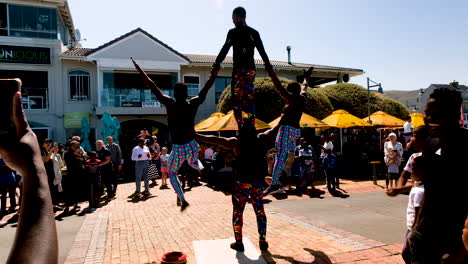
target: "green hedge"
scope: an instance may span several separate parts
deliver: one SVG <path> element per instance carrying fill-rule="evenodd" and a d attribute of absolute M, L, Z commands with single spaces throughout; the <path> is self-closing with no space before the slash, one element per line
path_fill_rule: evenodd
<path fill-rule="evenodd" d="M 363 87 L 355 84 L 343 83 L 339 84 L 329 85 L 322 88 L 309 88 L 305 112 L 318 119 L 322 119 L 331 114 L 334 110 L 343 109 L 361 118 L 368 116 L 368 91 Z M 286 101 L 282 98 L 269 77 L 265 78 L 256 78 L 254 92 L 257 118 L 266 122 L 269 122 L 280 116 Z M 406 107 L 393 99 L 371 92 L 370 101 L 371 105 L 370 109 L 372 113 L 380 110 L 402 119 L 408 116 L 409 113 Z M 225 113 L 232 109 L 231 102 L 231 90 L 229 85 L 223 92 L 220 98 L 217 111 Z M 281 83 L 285 86 L 293 81 L 284 78 L 280 78 Z"/>
<path fill-rule="evenodd" d="M 265 122 L 270 122 L 280 116 L 286 102 L 277 90 L 269 77 L 263 78 L 256 78 L 254 92 L 256 111 L 256 117 Z M 305 112 L 317 118 L 322 119 L 332 112 L 333 108 L 326 95 L 321 91 L 317 89 L 308 89 L 308 99 L 306 102 L 306 107 Z M 220 98 L 217 111 L 225 113 L 232 109 L 231 102 L 231 90 L 229 85 L 223 92 Z M 279 78 L 284 87 L 293 81 L 283 78 Z"/>

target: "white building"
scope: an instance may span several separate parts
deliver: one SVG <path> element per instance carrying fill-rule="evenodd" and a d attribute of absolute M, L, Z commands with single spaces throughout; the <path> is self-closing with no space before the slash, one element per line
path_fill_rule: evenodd
<path fill-rule="evenodd" d="M 138 28 L 103 45 L 93 49 L 77 47 L 73 22 L 66 0 L 0 0 L 0 78 L 21 78 L 23 82 L 23 103 L 32 126 L 40 138 L 48 137 L 63 143 L 71 136 L 80 134 L 82 117 L 89 119 L 91 130 L 90 140 L 101 138 L 100 134 L 101 124 L 99 120 L 105 112 L 120 119 L 123 134 L 120 141 L 125 142 L 137 135 L 140 129 L 145 128 L 151 131 L 158 130 L 158 136 L 163 144 L 169 141 L 165 108 L 160 104 L 139 78 L 129 58 L 134 56 L 153 80 L 168 94 L 172 94 L 173 84 L 179 80 L 189 85 L 189 95 L 196 95 L 201 87 L 208 79 L 211 66 L 216 57 L 211 55 L 182 54 L 167 45 L 142 29 Z M 304 69 L 314 66 L 313 85 L 319 85 L 331 82 L 341 82 L 345 74 L 351 77 L 363 74 L 363 70 L 308 64 L 271 61 L 279 76 L 294 80 L 299 79 Z M 216 110 L 217 102 L 224 88 L 230 84 L 232 68 L 232 58 L 227 57 L 224 63 L 214 86 L 210 91 L 205 102 L 200 108 L 197 115 L 197 121 L 207 117 Z M 257 77 L 267 76 L 261 60 L 257 60 Z"/>

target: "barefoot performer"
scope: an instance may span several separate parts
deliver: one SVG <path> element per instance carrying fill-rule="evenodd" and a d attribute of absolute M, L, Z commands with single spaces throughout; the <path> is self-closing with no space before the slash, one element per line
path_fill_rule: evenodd
<path fill-rule="evenodd" d="M 199 171 L 197 160 L 198 152 L 198 145 L 194 139 L 195 134 L 194 125 L 194 121 L 198 107 L 202 104 L 206 97 L 208 91 L 213 84 L 218 73 L 218 69 L 212 69 L 209 79 L 200 91 L 198 95 L 187 101 L 188 89 L 186 84 L 178 82 L 174 85 L 174 95 L 175 99 L 163 94 L 161 90 L 146 74 L 132 57 L 132 60 L 141 77 L 149 89 L 151 89 L 160 103 L 164 104 L 167 110 L 169 131 L 173 144 L 172 151 L 167 162 L 169 178 L 181 204 L 181 210 L 184 210 L 189 204 L 185 199 L 184 194 L 177 176 L 177 172 L 186 159 L 190 166 Z"/>
<path fill-rule="evenodd" d="M 265 195 L 271 194 L 277 192 L 279 189 L 279 178 L 284 168 L 285 163 L 287 159 L 288 153 L 294 151 L 296 141 L 300 136 L 300 120 L 305 107 L 305 104 L 307 96 L 308 80 L 313 70 L 312 66 L 306 73 L 304 70 L 304 80 L 301 87 L 299 83 L 296 82 L 288 84 L 286 89 L 283 87 L 275 72 L 272 69 L 269 74 L 273 82 L 283 98 L 287 100 L 283 113 L 283 117 L 279 123 L 280 125 L 275 144 L 276 151 L 275 160 L 272 176 L 272 185 L 265 190 Z"/>
<path fill-rule="evenodd" d="M 232 19 L 235 27 L 228 32 L 227 39 L 215 61 L 212 68 L 219 69 L 221 63 L 225 58 L 231 46 L 233 47 L 233 67 L 231 87 L 232 103 L 234 114 L 239 127 L 241 127 L 243 123 L 242 111 L 246 112 L 249 117 L 254 126 L 255 118 L 250 118 L 255 116 L 254 93 L 253 93 L 256 70 L 254 58 L 254 50 L 257 49 L 264 62 L 266 71 L 270 71 L 272 67 L 266 53 L 258 31 L 246 25 L 246 10 L 242 7 L 238 7 L 233 10 Z"/>
<path fill-rule="evenodd" d="M 268 244 L 266 240 L 266 234 L 267 220 L 263 205 L 263 186 L 267 172 L 266 155 L 268 142 L 272 142 L 274 136 L 278 130 L 278 126 L 257 135 L 254 127 L 248 118 L 240 130 L 239 136 L 228 138 L 197 134 L 195 138 L 206 143 L 220 145 L 224 148 L 234 150 L 235 159 L 233 166 L 234 183 L 232 195 L 233 211 L 233 215 L 232 222 L 236 241 L 231 244 L 231 248 L 237 251 L 244 251 L 244 246 L 242 240 L 243 214 L 246 202 L 250 200 L 257 218 L 257 224 L 259 235 L 259 245 L 261 250 L 264 251 L 268 249 Z"/>

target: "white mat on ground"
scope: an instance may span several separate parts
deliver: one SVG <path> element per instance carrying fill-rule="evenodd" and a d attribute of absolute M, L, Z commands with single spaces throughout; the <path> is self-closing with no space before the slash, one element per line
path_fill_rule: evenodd
<path fill-rule="evenodd" d="M 234 241 L 234 238 L 214 240 L 205 240 L 193 241 L 194 250 L 197 264 L 217 264 L 221 263 L 226 264 L 266 264 L 266 262 L 258 251 L 247 237 L 244 237 L 243 240 L 245 251 L 243 252 L 238 252 L 230 248 L 230 244 Z"/>

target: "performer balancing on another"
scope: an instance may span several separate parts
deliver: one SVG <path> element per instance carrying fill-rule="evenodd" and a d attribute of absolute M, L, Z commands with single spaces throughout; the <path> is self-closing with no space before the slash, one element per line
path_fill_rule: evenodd
<path fill-rule="evenodd" d="M 284 168 L 285 163 L 287 159 L 288 153 L 294 151 L 296 141 L 300 136 L 300 120 L 305 107 L 307 95 L 308 80 L 313 70 L 312 66 L 306 73 L 304 70 L 304 80 L 302 86 L 296 82 L 288 84 L 286 90 L 282 85 L 276 74 L 273 70 L 269 71 L 269 74 L 273 82 L 283 98 L 287 100 L 283 113 L 283 117 L 279 123 L 280 127 L 277 136 L 275 144 L 276 152 L 275 157 L 275 161 L 272 174 L 272 184 L 264 191 L 265 195 L 275 193 L 279 191 L 279 179 Z"/>
<path fill-rule="evenodd" d="M 195 134 L 194 125 L 194 120 L 198 107 L 202 104 L 206 97 L 208 91 L 213 84 L 218 73 L 218 69 L 212 69 L 211 74 L 209 79 L 201 90 L 198 95 L 187 101 L 188 89 L 186 84 L 178 82 L 174 85 L 174 95 L 175 99 L 163 94 L 161 90 L 146 74 L 132 57 L 132 60 L 141 77 L 149 89 L 151 89 L 160 103 L 164 104 L 167 110 L 169 131 L 173 144 L 172 151 L 167 163 L 169 177 L 172 185 L 178 196 L 177 203 L 181 205 L 181 210 L 183 210 L 189 205 L 184 196 L 182 188 L 177 176 L 177 172 L 186 159 L 190 166 L 199 171 L 197 160 L 198 152 L 198 145 L 194 139 Z"/>
<path fill-rule="evenodd" d="M 220 145 L 227 149 L 233 149 L 235 156 L 235 160 L 233 164 L 234 185 L 232 194 L 233 214 L 232 222 L 236 241 L 231 244 L 231 248 L 237 251 L 244 251 L 244 246 L 242 240 L 243 214 L 247 201 L 250 201 L 254 209 L 257 219 L 257 224 L 259 235 L 259 245 L 261 250 L 264 251 L 268 249 L 268 244 L 266 240 L 266 236 L 267 220 L 262 200 L 263 196 L 263 188 L 265 177 L 267 174 L 267 166 L 265 157 L 267 152 L 267 147 L 270 137 L 273 144 L 273 138 L 279 127 L 277 126 L 257 136 L 254 126 L 247 120 L 241 128 L 238 136 L 229 138 L 203 135 L 197 134 L 196 139 L 207 143 Z"/>
<path fill-rule="evenodd" d="M 219 69 L 221 63 L 225 58 L 231 46 L 233 47 L 233 67 L 231 87 L 232 103 L 234 114 L 239 127 L 243 124 L 242 110 L 247 113 L 251 122 L 255 123 L 255 118 L 250 118 L 255 116 L 254 97 L 253 93 L 256 70 L 254 58 L 254 49 L 257 49 L 263 60 L 267 71 L 272 69 L 269 59 L 265 51 L 262 41 L 258 32 L 246 24 L 246 10 L 242 7 L 238 7 L 233 10 L 232 19 L 235 27 L 228 32 L 227 39 L 213 65 L 214 69 Z"/>

